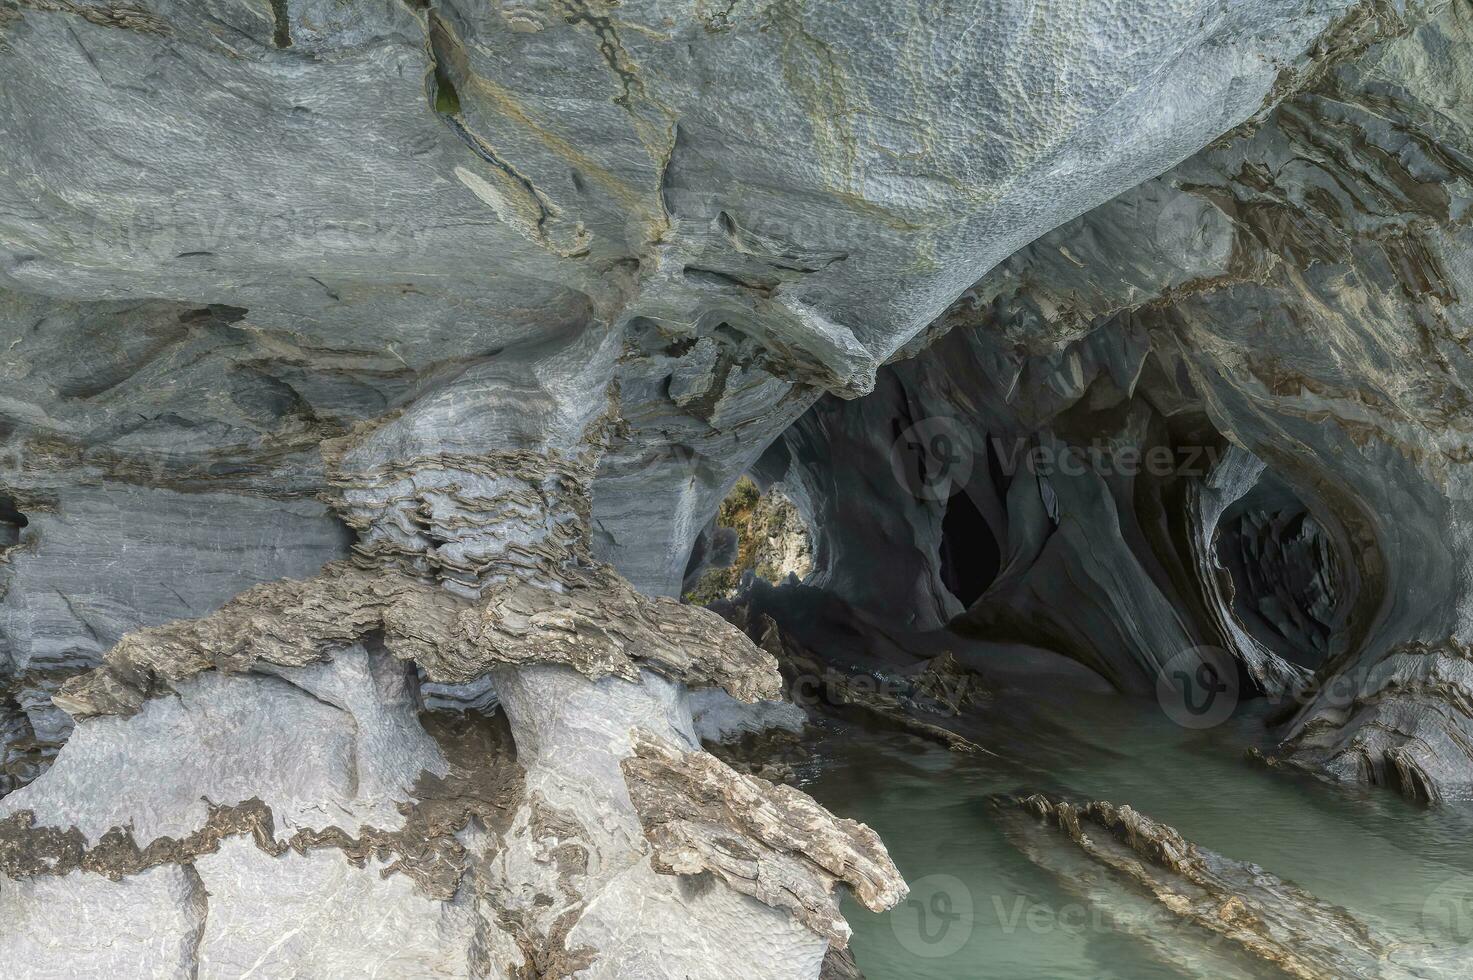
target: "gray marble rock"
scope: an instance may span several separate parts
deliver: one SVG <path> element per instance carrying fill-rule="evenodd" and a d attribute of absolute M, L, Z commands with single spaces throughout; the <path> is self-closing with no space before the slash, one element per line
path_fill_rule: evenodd
<path fill-rule="evenodd" d="M 0 198 L 3 286 L 59 299 L 60 312 L 18 312 L 12 354 L 65 383 L 19 397 L 26 424 L 93 444 L 116 441 L 77 415 L 136 430 L 135 402 L 169 402 L 125 443 L 132 466 L 167 456 L 186 467 L 225 444 L 252 467 L 207 476 L 246 479 L 260 465 L 278 482 L 313 470 L 314 433 L 397 409 L 473 362 L 594 319 L 621 323 L 638 354 L 619 366 L 630 438 L 607 454 L 596 514 L 601 550 L 638 584 L 673 593 L 690 539 L 739 473 L 822 387 L 866 391 L 875 368 L 992 265 L 1040 233 L 1173 164 L 1297 85 L 1317 40 L 1331 53 L 1358 39 L 1369 17 L 1349 0 L 1259 0 L 1231 5 L 1149 0 L 1101 9 L 1015 3 L 985 11 L 862 4 L 811 10 L 790 2 L 737 5 L 724 13 L 690 2 L 458 4 L 360 4 L 351 15 L 289 3 L 278 25 L 262 6 L 225 1 L 155 5 L 142 21 L 28 4 L 6 22 L 0 64 L 7 76 Z M 116 355 L 47 358 L 120 317 L 141 323 Z M 284 447 L 305 458 L 275 467 Z"/>
<path fill-rule="evenodd" d="M 653 980 L 722 980 L 736 976 L 815 977 L 828 944 L 788 914 L 703 878 L 677 878 L 656 873 L 645 863 L 624 871 L 593 901 L 569 940 L 604 951 L 586 972 L 587 977 L 608 980 L 637 977 Z M 648 941 L 649 934 L 681 938 L 658 948 Z"/>
<path fill-rule="evenodd" d="M 9 679 L 10 696 L 23 712 L 26 735 L 37 743 L 32 755 L 44 766 L 71 732 L 72 720 L 51 703 L 51 697 L 69 677 L 101 663 L 104 653 L 129 631 L 211 611 L 245 588 L 280 577 L 306 573 L 345 553 L 349 535 L 325 506 L 314 500 L 281 500 L 223 493 L 183 493 L 161 488 L 113 484 L 22 491 L 18 502 L 28 522 L 0 568 L 0 660 Z"/>
<path fill-rule="evenodd" d="M 6 925 L 0 932 L 0 946 L 10 975 L 27 980 L 59 980 L 88 975 L 120 975 L 176 980 L 195 976 L 201 934 L 206 924 L 206 894 L 198 876 L 191 867 L 173 865 L 156 868 L 116 883 L 77 869 L 66 876 L 0 881 L 0 912 Z"/>
<path fill-rule="evenodd" d="M 370 976 L 412 976 L 430 978 L 460 978 L 469 976 L 480 917 L 469 898 L 447 903 L 418 894 L 404 875 L 380 876 L 378 867 L 356 868 L 331 850 L 274 858 L 243 839 L 223 841 L 218 852 L 195 860 L 194 868 L 209 897 L 209 914 L 198 942 L 198 976 L 220 978 L 248 976 L 346 978 Z M 497 979 L 510 975 L 496 968 L 484 976 Z"/>
<path fill-rule="evenodd" d="M 417 705 L 405 666 L 383 652 L 371 655 L 361 648 L 342 651 L 331 663 L 259 674 L 203 673 L 177 685 L 175 695 L 151 700 L 132 718 L 99 718 L 82 725 L 62 750 L 61 762 L 35 782 L 0 799 L 0 815 L 31 811 L 38 826 L 75 827 L 94 845 L 113 827 L 128 827 L 141 846 L 161 837 L 183 838 L 205 824 L 210 807 L 258 799 L 271 809 L 283 838 L 300 829 L 336 826 L 355 836 L 366 823 L 386 828 L 403 822 L 395 803 L 406 801 L 423 772 L 444 774 L 446 762 L 416 718 Z"/>
<path fill-rule="evenodd" d="M 22 954 L 39 976 L 66 972 L 64 941 L 81 925 L 129 936 L 108 951 L 81 941 L 77 963 L 97 972 L 362 971 L 619 975 L 815 977 L 842 921 L 809 916 L 740 876 L 667 875 L 623 778 L 639 729 L 700 757 L 684 684 L 735 671 L 741 696 L 774 693 L 745 663 L 682 662 L 676 638 L 698 625 L 706 650 L 753 651 L 735 632 L 674 604 L 695 541 L 732 485 L 820 396 L 881 398 L 822 407 L 784 438 L 783 479 L 814 533 L 818 579 L 861 608 L 887 590 L 931 627 L 972 606 L 935 506 L 899 505 L 866 541 L 885 581 L 865 583 L 823 466 L 885 449 L 897 435 L 873 424 L 896 406 L 993 406 L 1019 435 L 1065 420 L 1077 404 L 1105 416 L 1149 389 L 1157 400 L 1087 424 L 1146 446 L 1189 410 L 1282 474 L 1342 556 L 1353 534 L 1379 542 L 1386 568 L 1357 567 L 1357 647 L 1329 648 L 1337 665 L 1466 628 L 1467 612 L 1416 601 L 1369 613 L 1418 550 L 1456 595 L 1466 538 L 1431 448 L 1456 450 L 1455 424 L 1427 436 L 1457 392 L 1451 282 L 1464 268 L 1460 109 L 1435 93 L 1459 87 L 1466 4 L 1337 0 L 1010 1 L 993 4 L 530 0 L 415 2 L 18 0 L 0 7 L 0 522 L 0 650 L 10 679 L 0 709 L 11 786 L 29 780 L 68 728 L 46 701 L 68 674 L 115 654 L 68 704 L 83 718 L 49 771 L 1 800 L 9 832 L 84 869 L 51 877 L 20 861 L 0 884 L 16 915 L 74 908 Z M 1037 587 L 1082 569 L 1079 616 L 1051 618 L 1072 653 L 1127 690 L 1147 685 L 1160 646 L 1198 638 L 1212 596 L 1162 563 L 1162 537 L 1119 503 L 1144 493 L 1166 521 L 1174 484 L 1028 476 L 975 507 L 1010 519 L 1008 579 L 1019 610 L 1050 611 Z M 489 673 L 518 758 L 493 757 L 516 799 L 485 804 L 481 828 L 414 809 L 405 793 L 463 776 L 424 731 L 414 669 L 377 647 L 431 666 L 448 608 L 492 615 L 477 636 L 514 658 L 463 657 L 455 685 Z M 1396 771 L 1442 786 L 1454 734 L 1414 707 L 1435 746 L 1328 746 L 1331 768 L 1398 750 Z M 405 875 L 450 861 L 455 886 L 427 899 L 367 861 L 363 848 L 398 852 Z M 1264 322 L 1292 341 L 1307 309 L 1326 310 L 1318 352 L 1283 347 L 1272 369 L 1253 361 Z M 954 385 L 891 361 L 955 328 Z M 1365 193 L 1304 170 L 1324 137 Z M 1408 670 L 1451 666 L 1453 647 L 1400 647 Z M 136 855 L 106 831 L 130 821 L 134 836 L 185 835 Z M 1441 153 L 1355 107 L 1386 102 Z M 214 881 L 202 943 L 188 874 Z M 1264 623 L 1306 625 L 1267 601 L 1305 590 L 1269 589 L 1257 605 Z M 581 675 L 572 636 L 621 669 Z M 1309 446 L 1321 469 L 1285 467 L 1282 442 Z M 414 598 L 401 616 L 374 589 L 392 579 Z M 1374 731 L 1383 705 L 1365 704 L 1343 731 Z M 1288 233 L 1283 209 L 1318 221 L 1311 241 Z M 309 849 L 284 854 L 260 807 Z M 1308 492 L 1334 477 L 1360 490 L 1329 502 Z M 1430 346 L 1438 370 L 1413 376 L 1401 362 Z M 330 826 L 393 843 L 297 836 Z M 1104 630 L 1125 641 L 1092 658 L 1088 639 Z M 1381 506 L 1402 523 L 1347 520 Z M 663 677 L 638 666 L 644 652 L 663 654 Z M 1085 379 L 1119 389 L 1096 405 Z M 1243 527 L 1288 527 L 1254 511 Z M 599 595 L 629 614 L 599 619 Z M 489 707 L 480 688 L 447 695 Z M 309 926 L 281 933 L 289 908 Z M 1267 535 L 1278 554 L 1302 537 Z"/>
<path fill-rule="evenodd" d="M 758 734 L 775 729 L 801 733 L 807 723 L 807 716 L 800 706 L 788 700 L 766 700 L 748 704 L 739 701 L 720 689 L 708 689 L 689 693 L 695 733 L 702 742 L 721 742 L 738 739 L 747 734 Z"/>

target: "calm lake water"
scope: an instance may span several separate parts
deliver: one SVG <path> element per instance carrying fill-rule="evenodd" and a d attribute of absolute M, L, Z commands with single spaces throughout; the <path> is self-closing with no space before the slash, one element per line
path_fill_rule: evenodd
<path fill-rule="evenodd" d="M 1008 840 L 987 801 L 992 794 L 1043 791 L 1081 801 L 1099 799 L 1127 805 L 1175 827 L 1189 840 L 1297 883 L 1326 902 L 1345 907 L 1393 939 L 1436 949 L 1460 966 L 1449 976 L 1473 976 L 1473 812 L 1467 807 L 1430 811 L 1414 807 L 1387 791 L 1336 790 L 1305 778 L 1263 771 L 1242 759 L 1246 745 L 1267 746 L 1261 722 L 1250 712 L 1205 733 L 1179 728 L 1148 702 L 1083 695 L 1050 703 L 1032 696 L 1027 710 L 1013 709 L 1008 695 L 997 698 L 982 743 L 1006 758 L 959 756 L 912 738 L 833 724 L 819 740 L 815 760 L 803 772 L 804 788 L 836 813 L 863 821 L 879 832 L 913 889 L 912 898 L 887 914 L 871 914 L 851 900 L 846 907 L 858 962 L 869 980 L 1123 980 L 1215 976 L 1214 954 L 1212 937 L 1168 920 L 1151 904 L 1112 880 L 1093 892 L 1034 865 Z M 1277 975 L 1242 959 L 1252 975 Z M 1072 847 L 1059 838 L 1061 855 Z"/>

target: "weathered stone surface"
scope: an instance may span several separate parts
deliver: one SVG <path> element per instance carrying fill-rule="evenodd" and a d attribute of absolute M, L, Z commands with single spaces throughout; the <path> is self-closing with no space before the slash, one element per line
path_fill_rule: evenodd
<path fill-rule="evenodd" d="M 544 663 L 566 665 L 595 680 L 610 675 L 637 681 L 641 665 L 696 687 L 719 686 L 745 702 L 777 695 L 779 679 L 773 659 L 714 614 L 664 598 L 646 598 L 607 567 L 562 570 L 560 589 L 514 580 L 492 587 L 482 603 L 474 604 L 394 570 L 370 571 L 352 562 L 332 563 L 315 579 L 276 582 L 250 589 L 207 618 L 177 622 L 129 634 L 108 652 L 104 667 L 68 681 L 54 701 L 77 717 L 134 713 L 147 697 L 177 682 L 211 669 L 302 668 L 333 658 L 335 650 L 375 633 L 394 656 L 416 661 L 433 682 L 468 684 L 497 667 Z"/>
<path fill-rule="evenodd" d="M 339 510 L 360 536 L 354 552 L 365 563 L 408 569 L 418 576 L 434 578 L 449 591 L 472 599 L 494 585 L 510 581 L 560 582 L 561 568 L 590 562 L 590 482 L 618 409 L 610 381 L 618 335 L 595 324 L 588 329 L 536 341 L 514 357 L 497 356 L 463 370 L 424 393 L 404 410 L 361 424 L 343 438 L 323 444 Z"/>
<path fill-rule="evenodd" d="M 464 604 L 448 593 L 396 572 L 376 573 L 349 562 L 335 562 L 311 579 L 274 581 L 245 591 L 209 617 L 175 622 L 129 634 L 108 652 L 103 668 L 67 682 L 56 702 L 78 717 L 133 712 L 144 698 L 199 673 L 216 669 L 244 671 L 259 663 L 272 667 L 301 668 L 330 658 L 337 649 L 350 646 L 379 631 L 388 650 L 407 659 L 418 655 L 442 681 L 469 680 L 471 672 L 441 672 L 441 651 L 451 650 L 453 625 Z"/>
<path fill-rule="evenodd" d="M 785 910 L 772 907 L 725 887 L 711 877 L 682 878 L 659 873 L 647 863 L 629 869 L 613 881 L 586 910 L 569 941 L 602 951 L 586 972 L 588 976 L 606 980 L 639 977 L 654 980 L 720 980 L 741 975 L 815 977 L 818 963 L 824 957 L 825 941 Z M 660 948 L 651 945 L 646 937 L 652 934 L 683 937 Z"/>
<path fill-rule="evenodd" d="M 664 597 L 646 598 L 606 566 L 575 578 L 559 592 L 529 584 L 514 584 L 493 592 L 472 623 L 462 623 L 465 645 L 487 660 L 486 666 L 550 663 L 566 665 L 595 680 L 611 675 L 637 681 L 641 666 L 693 687 L 719 687 L 740 701 L 751 702 L 778 696 L 781 681 L 775 660 L 714 613 Z"/>
<path fill-rule="evenodd" d="M 101 663 L 106 652 L 127 633 L 175 618 L 205 614 L 248 587 L 286 575 L 306 574 L 346 551 L 348 535 L 322 504 L 308 500 L 274 500 L 220 493 L 183 494 L 171 490 L 116 485 L 27 491 L 15 499 L 28 524 L 19 530 L 17 543 L 0 564 L 0 661 L 8 672 L 8 697 L 17 707 L 35 747 L 30 755 L 44 765 L 71 733 L 71 719 L 50 701 L 67 679 Z"/>
<path fill-rule="evenodd" d="M 635 683 L 609 676 L 596 683 L 564 667 L 536 665 L 498 670 L 496 678 L 526 774 L 527 797 L 506 834 L 506 844 L 481 870 L 479 890 L 503 927 L 514 936 L 537 976 L 587 970 L 598 976 L 648 975 L 668 978 L 730 974 L 741 956 L 730 951 L 712 960 L 703 951 L 723 949 L 733 932 L 751 936 L 753 963 L 764 964 L 779 976 L 806 976 L 822 954 L 822 941 L 788 916 L 762 906 L 753 907 L 721 885 L 708 898 L 650 870 L 650 849 L 629 793 L 620 763 L 633 755 L 638 731 L 658 731 L 693 750 L 697 745 L 680 686 L 648 673 Z M 650 935 L 681 935 L 680 944 L 651 942 Z"/>
<path fill-rule="evenodd" d="M 68 761 L 4 802 L 33 803 L 53 821 L 66 818 L 46 801 L 60 775 L 83 771 L 123 788 L 111 828 L 95 840 L 79 826 L 37 825 L 37 812 L 17 809 L 0 828 L 0 903 L 12 896 L 21 926 L 32 913 L 29 902 L 79 903 L 78 923 L 99 915 L 130 937 L 143 928 L 108 918 L 109 902 L 131 898 L 158 931 L 169 929 L 172 915 L 194 917 L 179 949 L 161 932 L 136 949 L 119 941 L 116 964 L 136 963 L 137 975 L 236 976 L 263 962 L 280 975 L 358 976 L 377 968 L 391 975 L 511 976 L 523 953 L 478 906 L 470 871 L 494 854 L 522 794 L 522 775 L 503 731 L 464 720 L 434 720 L 434 740 L 415 722 L 403 666 L 382 652 L 377 661 L 349 651 L 330 664 L 282 672 L 307 686 L 322 710 L 349 713 L 355 723 L 346 788 L 320 785 L 334 767 L 313 756 L 314 741 L 331 743 L 331 718 L 310 719 L 281 736 L 299 749 L 292 761 L 266 755 L 256 765 L 273 763 L 296 783 L 276 793 L 274 808 L 257 797 L 234 802 L 235 786 L 270 785 L 246 763 L 208 754 L 176 727 L 157 740 L 178 743 L 171 752 L 236 766 L 240 773 L 189 773 L 173 758 L 139 760 L 166 774 L 169 788 L 185 795 L 205 790 L 225 803 L 204 802 L 204 816 L 188 833 L 177 833 L 127 793 L 125 763 L 91 760 L 88 768 L 69 762 L 108 723 L 129 728 L 115 743 L 136 744 L 140 729 L 158 725 L 158 700 L 134 718 L 89 720 L 63 752 Z M 201 728 L 225 721 L 207 691 L 222 686 L 238 700 L 253 698 L 258 721 L 272 716 L 269 689 L 253 688 L 245 678 L 206 674 L 187 682 L 180 696 Z M 66 959 L 62 928 L 28 929 L 26 942 L 58 944 L 53 953 L 17 944 L 18 954 L 35 955 L 34 976 L 63 976 L 91 961 Z M 411 786 L 395 786 L 384 769 L 418 741 L 430 754 Z M 190 889 L 178 900 L 151 899 L 150 884 L 180 876 Z M 189 817 L 191 809 L 174 803 L 164 815 Z M 77 955 L 85 957 L 87 941 L 76 939 Z"/>
<path fill-rule="evenodd" d="M 52 768 L 42 779 L 0 800 L 0 813 L 33 812 L 37 826 L 76 827 L 94 844 L 113 827 L 128 827 L 140 845 L 162 837 L 183 838 L 204 825 L 211 805 L 232 805 L 255 797 L 269 807 L 280 833 L 337 826 L 355 836 L 365 823 L 387 828 L 403 822 L 395 804 L 406 801 L 422 773 L 446 774 L 446 760 L 414 716 L 417 709 L 405 666 L 382 652 L 370 654 L 360 648 L 342 650 L 332 663 L 280 670 L 279 675 L 203 673 L 178 684 L 175 695 L 148 701 L 134 718 L 99 717 L 80 727 L 64 750 L 66 764 Z M 94 798 L 88 787 L 107 787 L 106 793 Z"/>

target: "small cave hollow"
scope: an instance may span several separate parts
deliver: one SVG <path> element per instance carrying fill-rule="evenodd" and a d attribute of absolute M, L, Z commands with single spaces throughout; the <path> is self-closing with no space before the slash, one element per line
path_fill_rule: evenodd
<path fill-rule="evenodd" d="M 21 531 L 29 525 L 29 520 L 19 509 L 14 498 L 0 493 L 0 549 L 12 547 L 20 543 Z"/>
<path fill-rule="evenodd" d="M 966 492 L 959 492 L 948 499 L 942 522 L 942 532 L 938 555 L 940 576 L 943 584 L 966 608 L 983 596 L 996 577 L 1001 567 L 1001 549 L 989 523 Z"/>
<path fill-rule="evenodd" d="M 1336 555 L 1330 534 L 1292 490 L 1276 478 L 1267 476 L 1222 516 L 1216 543 L 1217 562 L 1230 574 L 1233 586 L 1232 612 L 1243 627 L 1264 646 L 1286 660 L 1312 670 L 1327 658 L 1333 638 L 1342 625 L 1344 598 Z"/>

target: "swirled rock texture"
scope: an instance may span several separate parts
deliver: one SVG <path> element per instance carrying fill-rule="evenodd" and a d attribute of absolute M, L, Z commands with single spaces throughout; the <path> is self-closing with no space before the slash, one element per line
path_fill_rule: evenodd
<path fill-rule="evenodd" d="M 1473 717 L 1469 713 L 1470 497 L 1468 311 L 1473 122 L 1468 113 L 1473 19 L 1466 4 L 1434 4 L 1396 14 L 1385 4 L 1344 59 L 1326 64 L 1268 115 L 1016 252 L 974 285 L 880 373 L 874 397 L 855 403 L 826 397 L 777 441 L 756 467 L 762 481 L 782 480 L 816 532 L 814 585 L 891 625 L 963 637 L 996 665 L 1026 649 L 1063 653 L 1127 692 L 1151 693 L 1174 657 L 1211 647 L 1242 664 L 1244 696 L 1275 698 L 1276 764 L 1340 782 L 1388 785 L 1423 803 L 1466 798 L 1473 790 Z"/>

